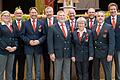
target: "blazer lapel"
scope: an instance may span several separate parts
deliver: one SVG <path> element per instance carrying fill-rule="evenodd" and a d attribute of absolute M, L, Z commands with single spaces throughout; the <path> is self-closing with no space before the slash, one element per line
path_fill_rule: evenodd
<path fill-rule="evenodd" d="M 57 24 L 56 29 L 57 29 L 61 36 L 61 37 L 65 39 L 64 35 L 58 23 Z"/>

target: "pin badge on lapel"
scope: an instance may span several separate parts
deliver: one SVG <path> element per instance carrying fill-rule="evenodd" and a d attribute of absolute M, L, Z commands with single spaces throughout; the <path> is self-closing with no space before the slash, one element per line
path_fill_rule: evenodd
<path fill-rule="evenodd" d="M 106 38 L 107 36 L 107 31 L 108 33 L 107 29 L 104 29 L 104 32 L 103 37 Z"/>
<path fill-rule="evenodd" d="M 86 39 L 85 39 L 87 43 L 88 41 L 88 34 L 86 34 Z"/>

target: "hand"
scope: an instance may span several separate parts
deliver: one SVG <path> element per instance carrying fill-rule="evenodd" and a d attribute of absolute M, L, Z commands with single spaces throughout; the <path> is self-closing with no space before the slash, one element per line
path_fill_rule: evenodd
<path fill-rule="evenodd" d="M 112 61 L 113 56 L 112 55 L 108 55 L 107 58 L 108 63 L 109 62 Z"/>
<path fill-rule="evenodd" d="M 74 63 L 75 61 L 75 57 L 73 57 L 71 58 Z"/>
<path fill-rule="evenodd" d="M 33 40 L 30 40 L 29 43 L 31 46 L 34 46 L 34 44 Z"/>
<path fill-rule="evenodd" d="M 35 40 L 33 41 L 34 45 L 36 45 L 40 44 L 39 40 Z"/>
<path fill-rule="evenodd" d="M 89 61 L 93 60 L 93 57 L 89 57 L 88 61 L 89 59 Z"/>
<path fill-rule="evenodd" d="M 9 46 L 8 45 L 5 49 L 10 52 L 11 51 L 11 47 Z"/>
<path fill-rule="evenodd" d="M 14 52 L 17 48 L 16 46 L 15 46 L 11 48 L 13 49 Z"/>
<path fill-rule="evenodd" d="M 54 54 L 50 54 L 50 59 L 53 61 L 55 61 L 55 54 L 53 53 Z"/>

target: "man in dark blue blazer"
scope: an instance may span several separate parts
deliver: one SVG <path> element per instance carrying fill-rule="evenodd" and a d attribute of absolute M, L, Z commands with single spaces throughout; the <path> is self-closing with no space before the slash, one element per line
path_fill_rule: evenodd
<path fill-rule="evenodd" d="M 42 21 L 41 21 L 37 19 L 38 11 L 36 7 L 31 7 L 29 10 L 30 19 L 28 20 L 24 23 L 24 28 L 22 32 L 21 30 L 21 36 L 25 44 L 24 47 L 25 47 L 26 61 L 26 71 L 27 69 L 26 75 L 26 79 L 28 80 L 32 80 L 32 72 L 33 60 L 34 58 L 35 70 L 35 78 L 36 80 L 40 80 L 40 59 L 42 51 L 42 44 L 44 41 L 46 37 L 44 34 L 43 28 L 43 24 Z"/>
<path fill-rule="evenodd" d="M 96 24 L 97 23 L 96 16 L 95 18 L 95 13 L 96 13 L 94 8 L 89 8 L 87 12 L 88 16 L 87 23 L 87 27 L 85 28 L 92 30 L 92 29 L 95 23 Z M 93 60 L 90 60 L 89 63 L 89 70 L 88 68 L 89 72 L 89 80 L 92 80 L 92 68 Z"/>
<path fill-rule="evenodd" d="M 111 25 L 112 25 L 113 28 L 115 33 L 115 45 L 114 58 L 113 56 L 115 63 L 115 80 L 120 80 L 120 16 L 117 15 L 117 13 L 118 7 L 116 3 L 110 3 L 108 6 L 108 8 L 110 12 L 110 16 L 106 18 L 106 22 Z M 115 25 L 114 23 L 115 20 Z"/>
<path fill-rule="evenodd" d="M 66 21 L 68 25 L 69 23 L 71 32 L 72 34 L 77 28 L 76 20 L 75 17 L 76 13 L 74 9 L 70 9 L 68 12 L 69 20 Z"/>
<path fill-rule="evenodd" d="M 97 11 L 97 17 L 96 15 L 97 20 L 97 24 L 96 22 L 95 27 L 94 25 L 92 30 L 93 34 L 94 46 L 95 52 L 95 57 L 93 61 L 93 80 L 100 80 L 100 74 L 99 76 L 100 70 L 100 61 L 101 63 L 102 64 L 105 75 L 105 80 L 112 80 L 112 64 L 111 66 L 112 62 L 112 60 L 114 53 L 113 55 L 115 43 L 115 34 L 113 28 L 112 30 L 112 26 L 106 23 L 105 24 L 104 18 L 105 20 L 105 16 L 103 11 L 99 11 L 98 13 Z"/>
<path fill-rule="evenodd" d="M 55 70 L 54 75 L 54 80 L 61 80 L 61 76 L 62 76 L 61 74 L 63 73 L 63 80 L 70 80 L 70 61 L 72 50 L 72 44 L 71 39 L 70 28 L 69 24 L 66 24 L 65 21 L 65 13 L 62 11 L 58 11 L 57 16 L 57 18 L 58 22 L 56 23 L 48 29 L 48 34 L 47 38 L 48 46 L 48 52 L 50 56 L 50 58 L 53 62 L 54 61 Z"/>
<path fill-rule="evenodd" d="M 50 67 L 50 58 L 48 53 L 48 49 L 47 46 L 48 48 L 47 43 L 47 39 L 46 39 L 43 44 L 43 54 L 44 64 L 44 68 L 45 80 L 50 80 L 50 69 L 53 69 L 51 68 Z M 57 23 L 57 20 L 55 16 L 54 18 L 53 12 L 53 8 L 49 6 L 45 8 L 45 11 L 46 17 L 47 18 L 43 19 L 44 23 L 44 27 L 46 36 L 47 36 L 48 28 L 52 26 L 56 21 Z M 52 79 L 52 74 L 51 77 Z M 54 66 L 53 65 L 53 67 L 54 67 Z M 54 71 L 53 70 L 53 72 L 54 72 Z"/>
<path fill-rule="evenodd" d="M 23 29 L 23 22 L 22 17 L 23 13 L 21 9 L 19 8 L 15 10 L 14 14 L 16 19 L 12 22 L 13 27 L 14 27 L 16 32 L 16 36 L 18 40 L 18 47 L 16 51 L 14 62 L 13 67 L 13 73 L 12 77 L 13 75 L 13 80 L 16 80 L 16 66 L 18 60 L 18 72 L 17 76 L 18 80 L 23 80 L 24 79 L 24 75 L 23 72 L 24 74 L 25 60 L 24 47 L 24 43 L 22 39 L 20 37 L 20 33 Z"/>

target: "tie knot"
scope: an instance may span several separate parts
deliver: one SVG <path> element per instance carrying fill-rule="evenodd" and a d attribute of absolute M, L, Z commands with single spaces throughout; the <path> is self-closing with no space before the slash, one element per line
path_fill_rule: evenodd
<path fill-rule="evenodd" d="M 90 22 L 92 22 L 92 19 L 90 19 Z"/>
<path fill-rule="evenodd" d="M 35 22 L 35 19 L 33 19 L 32 22 Z"/>
<path fill-rule="evenodd" d="M 113 20 L 115 20 L 114 16 L 112 19 Z"/>
<path fill-rule="evenodd" d="M 19 22 L 20 22 L 20 19 L 16 20 Z"/>
<path fill-rule="evenodd" d="M 52 20 L 50 17 L 49 20 Z"/>
<path fill-rule="evenodd" d="M 61 23 L 61 26 L 64 26 L 64 23 Z"/>

